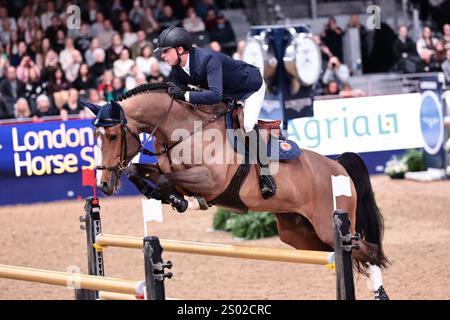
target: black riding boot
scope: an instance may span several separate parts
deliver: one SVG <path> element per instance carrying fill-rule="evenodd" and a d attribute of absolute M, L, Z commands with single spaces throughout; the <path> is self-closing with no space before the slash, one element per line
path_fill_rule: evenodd
<path fill-rule="evenodd" d="M 256 158 L 260 169 L 259 172 L 260 173 L 259 180 L 259 185 L 261 194 L 264 199 L 268 199 L 272 197 L 276 194 L 277 188 L 274 179 L 270 174 L 269 167 L 269 163 L 265 164 L 262 164 L 259 155 L 259 150 L 261 147 L 266 151 L 264 155 L 267 155 L 267 148 L 260 144 L 265 142 L 262 138 L 257 125 L 256 124 L 254 129 L 256 133 L 257 141 L 257 154 Z M 263 171 L 267 172 L 268 174 L 263 173 Z"/>

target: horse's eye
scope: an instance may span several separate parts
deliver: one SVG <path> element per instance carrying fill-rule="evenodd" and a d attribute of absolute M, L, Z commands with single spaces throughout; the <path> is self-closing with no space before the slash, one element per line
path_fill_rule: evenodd
<path fill-rule="evenodd" d="M 108 135 L 108 140 L 111 141 L 115 141 L 117 139 L 117 135 Z"/>

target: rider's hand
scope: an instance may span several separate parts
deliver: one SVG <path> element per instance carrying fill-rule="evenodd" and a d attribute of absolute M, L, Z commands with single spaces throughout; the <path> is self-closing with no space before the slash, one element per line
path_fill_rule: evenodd
<path fill-rule="evenodd" d="M 176 86 L 172 86 L 168 88 L 168 94 L 174 98 L 180 100 L 185 100 L 185 92 L 180 88 Z"/>

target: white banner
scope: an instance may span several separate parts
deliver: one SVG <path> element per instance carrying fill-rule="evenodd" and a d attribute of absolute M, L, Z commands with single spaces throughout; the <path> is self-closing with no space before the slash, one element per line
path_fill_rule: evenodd
<path fill-rule="evenodd" d="M 371 152 L 415 148 L 423 147 L 420 125 L 420 113 L 421 97 L 420 93 L 409 94 L 328 100 L 314 102 L 314 117 L 296 119 L 289 122 L 288 131 L 288 138 L 298 143 L 301 148 L 309 149 L 324 155 L 334 155 L 349 151 L 354 152 Z"/>

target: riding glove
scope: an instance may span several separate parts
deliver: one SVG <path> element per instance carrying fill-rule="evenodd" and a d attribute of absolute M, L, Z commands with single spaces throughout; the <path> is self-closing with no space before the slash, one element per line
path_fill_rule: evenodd
<path fill-rule="evenodd" d="M 180 100 L 185 100 L 185 92 L 180 88 L 176 86 L 172 86 L 168 88 L 168 94 L 174 98 Z"/>

